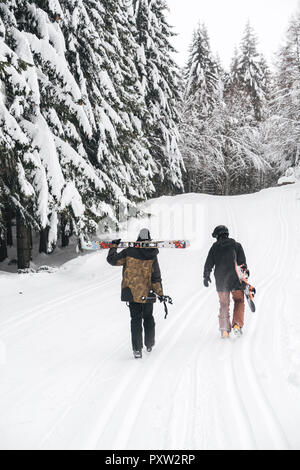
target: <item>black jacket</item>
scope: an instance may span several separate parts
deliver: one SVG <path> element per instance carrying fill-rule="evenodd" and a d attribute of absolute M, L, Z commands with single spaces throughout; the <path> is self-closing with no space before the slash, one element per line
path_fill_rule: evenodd
<path fill-rule="evenodd" d="M 204 268 L 204 278 L 210 275 L 213 268 L 216 282 L 216 287 L 218 292 L 228 292 L 241 289 L 241 284 L 236 272 L 235 263 L 239 265 L 246 264 L 246 258 L 241 244 L 230 238 L 221 238 L 213 244 L 208 254 Z"/>
<path fill-rule="evenodd" d="M 143 300 L 144 297 L 149 297 L 150 290 L 152 290 L 158 295 L 162 296 L 163 294 L 162 283 L 160 269 L 157 257 L 158 253 L 158 249 L 142 248 L 127 248 L 118 253 L 116 248 L 110 248 L 107 258 L 108 263 L 114 266 L 123 266 L 123 272 L 121 300 L 126 302 L 147 303 L 151 300 Z M 153 297 L 152 302 L 155 301 Z"/>

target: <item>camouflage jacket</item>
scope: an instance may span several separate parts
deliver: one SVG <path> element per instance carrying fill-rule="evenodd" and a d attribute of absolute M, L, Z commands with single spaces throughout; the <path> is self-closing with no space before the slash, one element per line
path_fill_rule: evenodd
<path fill-rule="evenodd" d="M 126 302 L 147 303 L 147 300 L 142 300 L 143 297 L 149 297 L 149 293 L 152 289 L 157 295 L 163 295 L 162 283 L 160 269 L 157 257 L 158 249 L 127 248 L 118 253 L 116 248 L 110 248 L 107 258 L 108 263 L 114 266 L 123 266 L 123 272 L 121 300 Z"/>

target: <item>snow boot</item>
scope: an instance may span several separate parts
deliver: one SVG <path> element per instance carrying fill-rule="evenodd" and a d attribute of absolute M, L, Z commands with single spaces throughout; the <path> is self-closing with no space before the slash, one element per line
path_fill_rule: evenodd
<path fill-rule="evenodd" d="M 221 338 L 224 339 L 229 338 L 229 332 L 227 330 L 223 330 L 222 332 L 221 330 Z"/>
<path fill-rule="evenodd" d="M 133 354 L 135 359 L 142 358 L 142 352 L 141 350 L 137 350 L 135 351 L 134 349 Z"/>
<path fill-rule="evenodd" d="M 241 336 L 243 334 L 242 329 L 238 324 L 234 324 L 233 327 L 233 332 L 235 336 Z"/>

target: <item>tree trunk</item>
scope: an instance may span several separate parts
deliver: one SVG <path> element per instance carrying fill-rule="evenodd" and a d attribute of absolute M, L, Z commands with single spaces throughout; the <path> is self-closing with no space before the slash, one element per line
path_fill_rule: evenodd
<path fill-rule="evenodd" d="M 39 252 L 48 254 L 48 243 L 49 227 L 45 227 L 47 228 L 40 230 L 40 237 Z"/>
<path fill-rule="evenodd" d="M 231 190 L 230 187 L 230 176 L 228 172 L 226 172 L 225 183 L 225 196 L 230 195 Z"/>
<path fill-rule="evenodd" d="M 18 210 L 16 216 L 17 240 L 17 251 L 18 265 L 18 269 L 25 269 L 30 267 L 31 255 L 30 229 L 28 226 L 26 226 Z"/>
<path fill-rule="evenodd" d="M 6 232 L 6 236 L 7 246 L 13 246 L 13 241 L 12 226 L 12 222 L 13 214 L 11 209 L 10 208 L 6 208 L 5 210 L 5 214 Z"/>
<path fill-rule="evenodd" d="M 61 234 L 62 243 L 62 247 L 67 247 L 69 244 L 69 235 L 66 234 L 65 229 L 66 225 L 62 225 Z"/>
<path fill-rule="evenodd" d="M 71 220 L 70 225 L 68 232 L 66 230 L 68 222 L 63 215 L 61 218 L 61 244 L 62 248 L 63 248 L 70 245 L 69 244 L 70 237 L 73 231 L 72 222 Z"/>
<path fill-rule="evenodd" d="M 7 250 L 6 237 L 2 239 L 1 237 L 0 242 L 0 262 L 3 262 L 8 256 Z"/>

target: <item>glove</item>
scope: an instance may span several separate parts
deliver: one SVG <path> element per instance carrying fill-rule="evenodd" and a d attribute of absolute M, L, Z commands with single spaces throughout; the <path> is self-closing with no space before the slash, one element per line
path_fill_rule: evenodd
<path fill-rule="evenodd" d="M 239 267 L 243 270 L 242 271 L 246 273 L 248 277 L 250 276 L 250 272 L 246 265 L 244 264 Z"/>
<path fill-rule="evenodd" d="M 158 296 L 159 301 L 162 302 L 166 302 L 172 304 L 172 298 L 170 296 L 164 295 L 162 296 Z"/>
<path fill-rule="evenodd" d="M 207 275 L 206 277 L 205 275 L 203 282 L 205 287 L 209 287 L 209 283 L 211 283 L 211 280 L 209 275 Z"/>
<path fill-rule="evenodd" d="M 115 239 L 117 240 L 112 240 L 112 244 L 118 246 L 120 244 L 121 240 L 122 239 Z"/>

